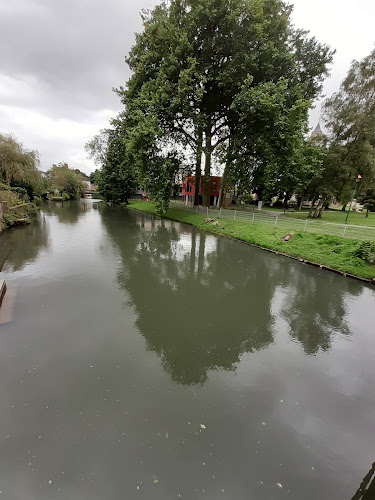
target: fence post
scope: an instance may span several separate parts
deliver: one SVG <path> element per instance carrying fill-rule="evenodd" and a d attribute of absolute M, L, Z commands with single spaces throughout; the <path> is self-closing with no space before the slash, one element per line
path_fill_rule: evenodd
<path fill-rule="evenodd" d="M 234 220 L 236 220 L 236 209 L 234 212 Z"/>
<path fill-rule="evenodd" d="M 252 217 L 252 224 L 254 224 L 255 212 L 253 212 Z"/>
<path fill-rule="evenodd" d="M 274 225 L 275 229 L 277 227 L 278 217 L 279 216 L 276 216 L 275 221 L 275 227 Z"/>
<path fill-rule="evenodd" d="M 347 224 L 345 224 L 344 231 L 343 230 L 343 235 L 341 236 L 345 237 L 347 226 Z"/>
<path fill-rule="evenodd" d="M 219 214 L 219 219 L 221 217 L 221 213 L 222 209 L 220 207 Z"/>
<path fill-rule="evenodd" d="M 306 231 L 308 219 L 306 219 L 304 227 L 304 231 Z"/>

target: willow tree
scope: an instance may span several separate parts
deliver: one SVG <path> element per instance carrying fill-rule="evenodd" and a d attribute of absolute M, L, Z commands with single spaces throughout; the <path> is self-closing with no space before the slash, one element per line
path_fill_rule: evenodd
<path fill-rule="evenodd" d="M 31 186 L 33 194 L 41 189 L 41 177 L 39 173 L 39 154 L 37 150 L 29 150 L 11 134 L 7 135 L 0 134 L 0 181 L 8 185 L 19 186 Z"/>

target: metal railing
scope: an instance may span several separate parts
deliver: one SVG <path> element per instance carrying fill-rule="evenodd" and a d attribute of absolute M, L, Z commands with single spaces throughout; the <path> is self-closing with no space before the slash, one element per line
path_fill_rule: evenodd
<path fill-rule="evenodd" d="M 227 209 L 221 209 L 210 207 L 194 206 L 178 201 L 172 200 L 170 207 L 180 208 L 218 219 L 226 219 L 235 220 L 252 224 L 262 224 L 267 226 L 284 230 L 286 233 L 291 232 L 308 232 L 318 234 L 322 234 L 347 238 L 361 240 L 375 240 L 375 227 L 353 225 L 349 224 L 342 224 L 327 222 L 315 219 L 300 219 L 294 218 L 280 214 L 254 210 L 250 211 Z"/>

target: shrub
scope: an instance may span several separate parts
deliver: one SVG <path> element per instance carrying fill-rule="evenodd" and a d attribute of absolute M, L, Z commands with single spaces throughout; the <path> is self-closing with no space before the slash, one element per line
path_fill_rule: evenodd
<path fill-rule="evenodd" d="M 63 201 L 66 201 L 70 199 L 70 197 L 68 193 L 64 192 L 63 191 L 62 197 Z"/>
<path fill-rule="evenodd" d="M 16 214 L 12 213 L 6 213 L 5 215 L 4 213 L 3 220 L 6 228 L 7 227 L 11 227 L 17 224 L 17 222 L 18 218 Z"/>
<path fill-rule="evenodd" d="M 41 197 L 39 196 L 35 196 L 34 195 L 33 202 L 35 205 L 39 205 L 42 204 L 43 201 Z"/>
<path fill-rule="evenodd" d="M 352 256 L 353 255 L 357 257 L 370 264 L 375 264 L 375 241 L 364 241 L 352 252 Z"/>

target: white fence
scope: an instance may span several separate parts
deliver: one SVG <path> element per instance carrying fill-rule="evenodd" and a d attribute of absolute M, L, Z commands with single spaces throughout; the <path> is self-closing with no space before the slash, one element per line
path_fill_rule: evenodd
<path fill-rule="evenodd" d="M 361 226 L 346 224 L 341 224 L 326 222 L 315 219 L 299 219 L 274 213 L 256 210 L 252 211 L 210 208 L 198 206 L 187 205 L 178 201 L 171 201 L 171 207 L 182 208 L 214 218 L 231 219 L 256 224 L 261 223 L 275 228 L 279 228 L 285 231 L 285 233 L 292 232 L 306 232 L 323 234 L 361 240 L 375 240 L 375 227 Z"/>

